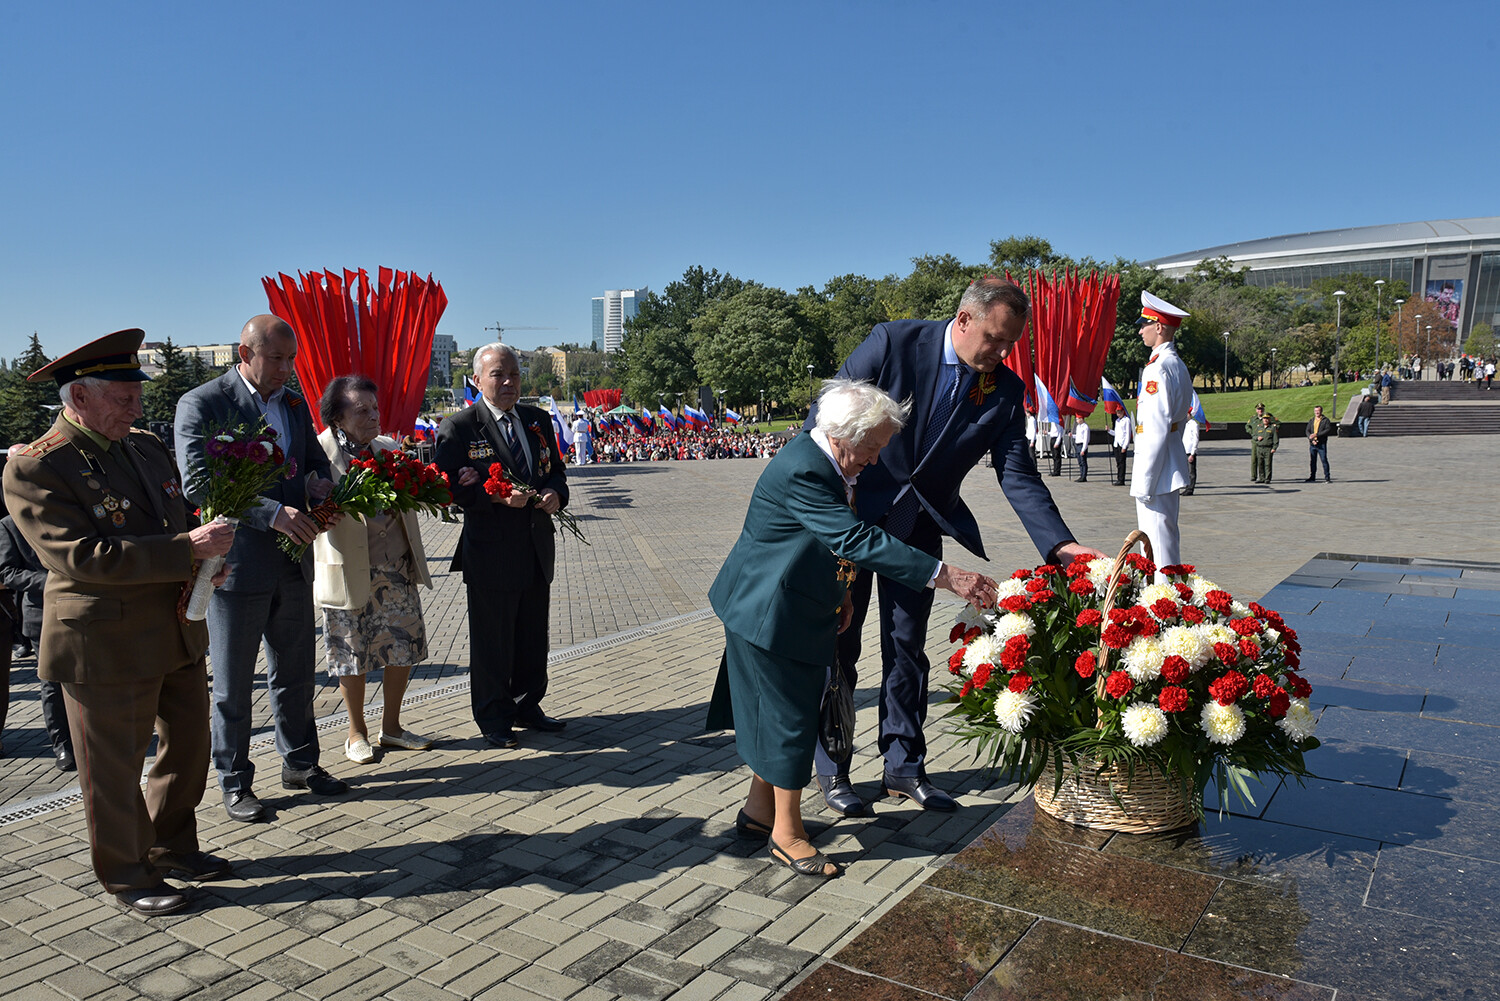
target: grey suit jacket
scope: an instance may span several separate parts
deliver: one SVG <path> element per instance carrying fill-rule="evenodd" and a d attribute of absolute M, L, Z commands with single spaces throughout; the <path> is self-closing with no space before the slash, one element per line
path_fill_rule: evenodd
<path fill-rule="evenodd" d="M 307 510 L 306 477 L 310 472 L 331 479 L 329 461 L 317 439 L 305 399 L 289 391 L 285 395 L 288 424 L 287 440 L 277 441 L 289 458 L 296 460 L 298 476 L 280 480 L 266 491 L 242 521 L 227 559 L 231 569 L 223 590 L 263 591 L 272 589 L 290 561 L 277 547 L 278 533 L 270 526 L 279 504 Z M 178 403 L 174 427 L 177 455 L 187 495 L 196 504 L 201 505 L 205 437 L 236 423 L 254 428 L 263 418 L 236 367 L 222 376 L 185 394 Z M 314 575 L 313 554 L 310 546 L 300 566 L 305 580 L 311 583 Z"/>

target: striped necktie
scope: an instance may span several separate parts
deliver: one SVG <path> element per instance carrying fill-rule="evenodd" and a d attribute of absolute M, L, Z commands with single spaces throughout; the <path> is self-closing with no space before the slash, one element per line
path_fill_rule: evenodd
<path fill-rule="evenodd" d="M 530 474 L 529 465 L 525 451 L 521 445 L 514 424 L 517 419 L 515 413 L 503 415 L 502 423 L 507 445 L 515 459 L 515 472 L 517 479 L 526 482 L 530 480 Z"/>

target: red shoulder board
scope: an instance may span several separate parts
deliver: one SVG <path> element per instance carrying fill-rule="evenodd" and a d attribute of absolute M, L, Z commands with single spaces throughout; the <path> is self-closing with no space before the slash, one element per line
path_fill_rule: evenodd
<path fill-rule="evenodd" d="M 1154 354 L 1149 358 L 1148 364 L 1154 363 L 1158 358 L 1160 354 Z"/>
<path fill-rule="evenodd" d="M 1158 383 L 1153 380 L 1146 382 L 1145 391 L 1149 394 L 1155 394 L 1158 390 Z"/>

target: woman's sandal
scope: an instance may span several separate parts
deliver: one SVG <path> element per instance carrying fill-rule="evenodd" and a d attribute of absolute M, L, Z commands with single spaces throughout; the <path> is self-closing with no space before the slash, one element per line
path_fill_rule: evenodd
<path fill-rule="evenodd" d="M 770 840 L 770 854 L 776 860 L 798 874 L 826 879 L 834 878 L 843 874 L 843 867 L 819 852 L 805 858 L 794 858 L 774 841 Z M 831 866 L 833 871 L 828 871 Z"/>
<path fill-rule="evenodd" d="M 771 833 L 771 828 L 751 818 L 742 808 L 738 813 L 735 824 L 737 833 L 741 838 L 752 840 L 767 840 Z"/>

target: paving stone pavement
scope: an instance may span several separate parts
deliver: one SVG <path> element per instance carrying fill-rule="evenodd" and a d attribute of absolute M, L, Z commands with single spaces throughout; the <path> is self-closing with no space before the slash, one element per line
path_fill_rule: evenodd
<path fill-rule="evenodd" d="M 212 784 L 199 815 L 202 843 L 236 862 L 237 879 L 200 888 L 191 913 L 148 921 L 120 912 L 93 882 L 73 777 L 56 772 L 44 750 L 32 661 L 16 666 L 0 784 L 0 998 L 583 998 L 755 999 L 777 996 L 820 956 L 847 942 L 1001 814 L 1014 791 L 981 772 L 934 721 L 931 772 L 965 804 L 956 815 L 928 814 L 881 799 L 871 819 L 834 819 L 811 793 L 807 813 L 821 847 L 850 866 L 845 878 L 826 884 L 796 878 L 735 837 L 732 823 L 748 778 L 728 735 L 699 732 L 722 639 L 703 596 L 736 534 L 762 460 L 590 466 L 569 474 L 591 546 L 564 543 L 552 608 L 553 670 L 547 709 L 572 721 L 563 735 L 529 735 L 519 752 L 484 747 L 467 710 L 468 640 L 461 581 L 445 571 L 457 529 L 430 521 L 424 528 L 437 588 L 425 594 L 432 658 L 415 672 L 403 721 L 444 741 L 430 753 L 389 752 L 375 766 L 354 766 L 338 752 L 344 723 L 333 685 L 318 694 L 326 766 L 354 787 L 349 797 L 321 801 L 275 788 L 276 760 L 263 724 L 254 755 L 274 821 L 260 826 L 229 823 Z M 1486 516 L 1500 481 L 1490 436 L 1335 441 L 1333 484 L 1303 484 L 1295 448 L 1277 466 L 1289 483 L 1250 485 L 1246 447 L 1209 443 L 1196 496 L 1184 499 L 1184 555 L 1241 598 L 1260 596 L 1320 551 L 1497 560 L 1500 550 Z M 1048 478 L 1063 514 L 1082 540 L 1112 550 L 1134 523 L 1133 504 L 1099 472 L 1085 485 Z M 986 468 L 965 487 L 999 575 L 1037 559 Z M 866 799 L 877 793 L 874 688 L 858 690 L 863 749 L 854 776 Z M 929 650 L 940 667 L 950 619 L 935 613 Z M 949 553 L 960 566 L 982 565 L 967 554 Z"/>

